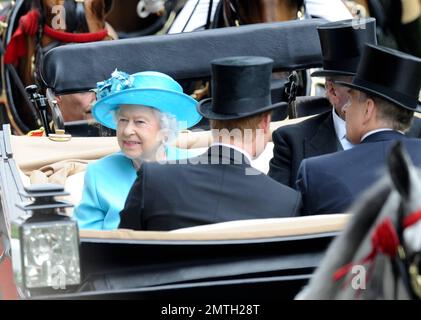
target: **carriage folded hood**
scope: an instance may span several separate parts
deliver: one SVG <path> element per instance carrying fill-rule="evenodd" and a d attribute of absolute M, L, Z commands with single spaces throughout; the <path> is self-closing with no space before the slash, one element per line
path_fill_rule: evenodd
<path fill-rule="evenodd" d="M 265 56 L 274 60 L 274 70 L 295 70 L 322 66 L 322 58 L 320 45 L 317 34 L 317 27 L 327 21 L 321 19 L 257 24 L 208 30 L 186 33 L 156 36 L 149 36 L 132 39 L 68 45 L 59 47 L 51 50 L 47 53 L 41 70 L 43 82 L 57 94 L 84 91 L 94 88 L 97 82 L 109 77 L 112 71 L 117 69 L 132 73 L 151 70 L 163 72 L 178 80 L 205 78 L 210 77 L 210 61 L 217 58 L 239 55 Z"/>

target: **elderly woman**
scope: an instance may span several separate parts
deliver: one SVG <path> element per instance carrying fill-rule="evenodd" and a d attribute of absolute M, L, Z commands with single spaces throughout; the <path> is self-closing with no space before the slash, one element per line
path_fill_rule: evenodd
<path fill-rule="evenodd" d="M 167 144 L 176 136 L 177 131 L 193 126 L 201 120 L 201 116 L 196 111 L 196 101 L 184 93 L 180 85 L 169 76 L 158 72 L 142 72 L 131 75 L 115 71 L 110 79 L 103 82 L 98 83 L 97 94 L 98 99 L 92 110 L 94 118 L 103 125 L 116 130 L 118 143 L 122 151 L 108 156 L 88 165 L 85 177 L 84 188 L 80 204 L 75 208 L 74 213 L 80 228 L 85 229 L 108 230 L 117 228 L 120 220 L 119 212 L 123 209 L 125 201 L 132 185 L 136 178 L 136 173 L 143 161 L 151 161 L 174 160 L 188 157 L 187 151 L 171 147 Z"/>

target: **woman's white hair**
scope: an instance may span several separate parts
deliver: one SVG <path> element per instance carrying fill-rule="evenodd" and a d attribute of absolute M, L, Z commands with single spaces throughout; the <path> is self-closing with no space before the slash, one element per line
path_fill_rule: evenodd
<path fill-rule="evenodd" d="M 172 115 L 168 113 L 160 111 L 156 109 L 152 109 L 155 115 L 159 121 L 160 125 L 160 130 L 164 135 L 165 139 L 164 143 L 167 144 L 173 141 L 177 138 L 178 131 L 178 122 L 175 116 Z"/>

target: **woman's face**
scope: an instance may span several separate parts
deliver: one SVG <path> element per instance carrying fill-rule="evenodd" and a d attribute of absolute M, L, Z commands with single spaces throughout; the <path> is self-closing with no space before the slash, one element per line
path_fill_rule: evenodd
<path fill-rule="evenodd" d="M 162 139 L 159 134 L 160 126 L 156 113 L 152 108 L 142 106 L 130 105 L 122 105 L 117 116 L 117 137 L 119 145 L 122 151 L 128 158 L 132 159 L 155 160 L 157 150 L 162 143 Z"/>

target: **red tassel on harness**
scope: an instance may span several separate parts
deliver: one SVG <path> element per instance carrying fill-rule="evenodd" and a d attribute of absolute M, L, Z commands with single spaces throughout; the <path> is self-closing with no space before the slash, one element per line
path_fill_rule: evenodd
<path fill-rule="evenodd" d="M 4 63 L 9 64 L 18 65 L 20 59 L 28 54 L 25 40 L 25 36 L 29 36 L 34 37 L 38 30 L 38 23 L 40 15 L 39 10 L 33 9 L 20 18 L 18 28 L 13 35 L 11 40 L 8 45 L 4 57 Z M 105 29 L 92 33 L 72 33 L 55 30 L 47 25 L 44 25 L 44 34 L 58 41 L 65 43 L 82 43 L 100 41 L 105 39 L 109 32 Z"/>
<path fill-rule="evenodd" d="M 414 212 L 410 214 L 406 217 L 404 218 L 403 225 L 404 229 L 411 226 L 421 220 L 421 210 Z"/>
<path fill-rule="evenodd" d="M 379 252 L 390 257 L 395 257 L 397 253 L 398 248 L 400 244 L 398 236 L 393 224 L 390 219 L 385 219 L 382 223 L 377 226 L 372 236 L 372 249 L 370 253 L 358 263 L 351 263 L 344 266 L 340 268 L 334 273 L 333 278 L 336 281 L 340 280 L 348 274 L 352 267 L 356 265 L 360 265 L 373 262 L 375 258 Z"/>
<path fill-rule="evenodd" d="M 10 64 L 17 65 L 21 57 L 25 56 L 27 53 L 27 49 L 25 39 L 26 35 L 33 37 L 35 36 L 38 30 L 38 23 L 40 15 L 39 10 L 33 9 L 25 15 L 21 17 L 19 21 L 19 25 L 17 29 L 13 35 L 6 49 L 4 57 L 4 64 Z"/>

